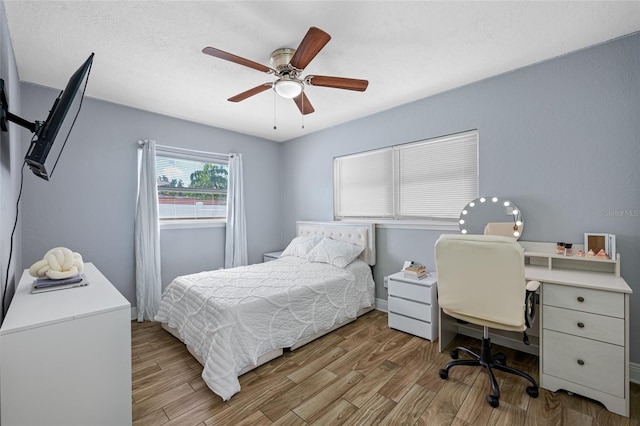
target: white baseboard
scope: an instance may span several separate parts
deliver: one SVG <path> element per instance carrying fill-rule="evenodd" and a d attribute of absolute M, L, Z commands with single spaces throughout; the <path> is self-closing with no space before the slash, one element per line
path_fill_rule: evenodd
<path fill-rule="evenodd" d="M 630 373 L 630 381 L 633 383 L 640 384 L 640 364 L 636 363 L 630 363 L 629 367 Z"/>
<path fill-rule="evenodd" d="M 377 299 L 376 298 L 375 303 L 376 310 L 379 310 L 384 312 L 388 312 L 388 301 L 384 299 Z"/>
<path fill-rule="evenodd" d="M 132 321 L 137 320 L 137 307 L 131 307 L 131 319 Z"/>

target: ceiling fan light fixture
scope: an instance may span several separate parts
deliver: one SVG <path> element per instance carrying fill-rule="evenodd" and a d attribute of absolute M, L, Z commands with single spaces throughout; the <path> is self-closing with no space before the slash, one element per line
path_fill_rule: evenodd
<path fill-rule="evenodd" d="M 274 83 L 274 89 L 277 94 L 284 98 L 290 99 L 295 98 L 301 94 L 303 90 L 302 82 L 296 80 L 281 78 Z"/>

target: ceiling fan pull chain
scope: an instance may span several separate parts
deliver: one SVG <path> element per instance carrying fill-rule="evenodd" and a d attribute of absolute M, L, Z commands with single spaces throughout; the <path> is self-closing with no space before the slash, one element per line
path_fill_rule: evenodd
<path fill-rule="evenodd" d="M 302 122 L 301 128 L 304 129 L 304 98 L 306 97 L 302 96 L 302 109 L 303 113 L 301 115 L 301 124 Z M 302 93 L 304 93 L 303 91 Z"/>
<path fill-rule="evenodd" d="M 274 90 L 274 122 L 273 129 L 275 130 L 277 129 L 276 122 L 276 101 L 277 95 L 276 97 L 276 93 Z"/>

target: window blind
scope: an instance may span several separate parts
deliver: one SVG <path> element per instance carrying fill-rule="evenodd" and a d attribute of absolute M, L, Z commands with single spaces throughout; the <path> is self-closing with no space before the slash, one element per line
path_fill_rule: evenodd
<path fill-rule="evenodd" d="M 456 219 L 468 201 L 478 197 L 478 131 L 472 131 L 463 133 L 410 143 L 373 151 L 334 158 L 334 214 L 336 218 L 356 217 L 365 218 L 422 219 Z"/>
<path fill-rule="evenodd" d="M 334 162 L 334 184 L 336 189 L 334 193 L 335 216 L 340 217 L 393 217 L 393 151 L 390 147 L 382 150 L 378 150 L 365 153 L 336 158 Z"/>
<path fill-rule="evenodd" d="M 442 138 L 436 140 L 410 144 L 397 147 L 398 168 L 397 185 L 397 215 L 402 217 L 457 218 L 468 201 L 477 197 L 478 189 L 477 144 L 477 132 Z"/>

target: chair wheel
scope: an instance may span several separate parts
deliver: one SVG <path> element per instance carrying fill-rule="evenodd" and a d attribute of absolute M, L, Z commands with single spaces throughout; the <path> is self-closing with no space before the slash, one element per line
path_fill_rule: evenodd
<path fill-rule="evenodd" d="M 445 369 L 441 369 L 439 372 L 440 378 L 444 380 L 446 380 L 448 377 L 448 371 Z"/>
<path fill-rule="evenodd" d="M 487 397 L 487 401 L 491 407 L 496 408 L 499 406 L 499 399 L 497 398 L 493 395 L 488 395 Z"/>
<path fill-rule="evenodd" d="M 527 394 L 532 397 L 535 398 L 536 398 L 539 396 L 539 392 L 538 387 L 532 386 L 528 386 L 526 389 Z"/>
<path fill-rule="evenodd" d="M 455 360 L 459 358 L 459 355 L 458 350 L 452 350 L 450 353 L 450 357 Z"/>
<path fill-rule="evenodd" d="M 503 354 L 505 353 L 496 353 L 493 358 L 493 362 L 498 365 L 506 365 L 506 356 Z"/>

